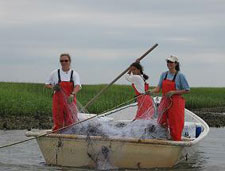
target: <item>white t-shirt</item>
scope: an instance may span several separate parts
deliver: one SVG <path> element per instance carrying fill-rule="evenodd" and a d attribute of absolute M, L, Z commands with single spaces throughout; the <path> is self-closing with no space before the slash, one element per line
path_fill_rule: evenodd
<path fill-rule="evenodd" d="M 54 85 L 58 84 L 58 69 L 57 69 L 53 71 L 52 71 L 49 76 L 45 84 L 50 84 L 54 86 Z M 64 72 L 61 68 L 60 70 L 60 75 L 61 81 L 68 81 L 68 82 L 70 81 L 71 73 L 72 69 L 68 70 L 70 71 Z M 74 70 L 73 71 L 73 76 L 74 86 L 79 85 L 81 88 L 80 78 L 78 73 Z"/>
<path fill-rule="evenodd" d="M 125 76 L 126 80 L 134 84 L 134 85 L 138 92 L 142 94 L 145 93 L 145 83 L 144 79 L 142 75 L 133 75 L 132 73 L 130 74 L 126 74 Z"/>

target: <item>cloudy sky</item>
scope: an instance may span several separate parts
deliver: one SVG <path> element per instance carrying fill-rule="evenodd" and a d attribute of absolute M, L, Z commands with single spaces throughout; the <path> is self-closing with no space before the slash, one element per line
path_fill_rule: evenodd
<path fill-rule="evenodd" d="M 141 55 L 156 43 L 160 45 L 142 61 L 146 74 L 150 76 L 150 85 L 157 85 L 159 77 L 162 72 L 167 70 L 165 58 L 172 54 L 178 56 L 181 64 L 181 70 L 186 76 L 191 87 L 225 87 L 225 81 L 224 77 L 225 71 L 225 0 L 190 0 L 186 1 L 176 0 L 159 0 L 155 1 L 151 0 L 0 0 L 0 81 L 27 82 L 36 82 L 41 83 L 45 82 L 50 72 L 59 67 L 59 54 L 65 52 L 70 53 L 72 57 L 72 66 L 80 75 L 82 83 L 87 84 L 92 84 L 109 83 Z M 127 84 L 123 77 L 116 83 L 123 84 Z"/>

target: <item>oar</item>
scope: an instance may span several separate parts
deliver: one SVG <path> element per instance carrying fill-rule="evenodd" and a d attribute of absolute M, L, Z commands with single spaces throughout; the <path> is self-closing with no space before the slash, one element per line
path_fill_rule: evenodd
<path fill-rule="evenodd" d="M 118 76 L 109 84 L 105 87 L 94 97 L 83 107 L 86 108 L 94 102 L 101 94 L 105 91 L 114 83 L 126 73 L 129 69 L 129 67 L 126 69 Z M 156 44 L 153 46 L 140 57 L 136 60 L 139 60 L 140 61 L 154 49 L 159 45 L 157 44 Z"/>

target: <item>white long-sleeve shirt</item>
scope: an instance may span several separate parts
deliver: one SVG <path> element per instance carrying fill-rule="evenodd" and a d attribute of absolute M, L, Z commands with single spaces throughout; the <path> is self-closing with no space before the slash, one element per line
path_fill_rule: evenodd
<path fill-rule="evenodd" d="M 130 82 L 133 83 L 138 92 L 142 94 L 145 93 L 145 83 L 144 79 L 142 75 L 133 75 L 132 73 L 130 74 L 125 74 L 125 79 Z"/>

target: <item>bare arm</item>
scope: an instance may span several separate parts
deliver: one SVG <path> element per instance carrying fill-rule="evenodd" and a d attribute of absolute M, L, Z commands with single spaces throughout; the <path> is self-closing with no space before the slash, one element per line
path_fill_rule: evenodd
<path fill-rule="evenodd" d="M 130 76 L 131 72 L 131 68 L 130 66 L 127 74 L 129 74 Z"/>
<path fill-rule="evenodd" d="M 158 85 L 157 87 L 156 87 L 152 90 L 149 92 L 154 93 L 159 93 L 161 89 Z"/>
<path fill-rule="evenodd" d="M 49 84 L 45 84 L 45 87 L 49 89 L 53 89 L 53 85 Z"/>
<path fill-rule="evenodd" d="M 186 94 L 190 93 L 190 90 L 175 90 L 171 91 L 170 92 L 171 93 L 172 92 L 173 95 L 177 94 L 178 95 Z M 169 93 L 169 92 L 168 92 L 168 93 Z"/>
<path fill-rule="evenodd" d="M 80 89 L 80 85 L 76 85 L 73 90 L 71 94 L 75 95 L 79 92 L 81 88 Z"/>

